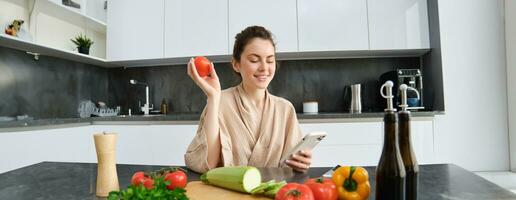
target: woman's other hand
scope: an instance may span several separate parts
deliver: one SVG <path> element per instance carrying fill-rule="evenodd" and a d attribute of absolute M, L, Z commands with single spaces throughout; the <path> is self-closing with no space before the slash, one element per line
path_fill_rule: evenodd
<path fill-rule="evenodd" d="M 311 164 L 311 160 L 312 156 L 311 150 L 302 150 L 293 155 L 291 158 L 285 161 L 287 165 L 293 169 L 298 172 L 306 173 L 309 168 Z"/>
<path fill-rule="evenodd" d="M 188 63 L 188 67 L 187 72 L 188 74 L 192 79 L 203 91 L 208 98 L 216 98 L 220 97 L 221 89 L 220 83 L 216 72 L 213 63 L 211 63 L 211 70 L 209 75 L 204 77 L 201 77 L 198 73 L 194 63 L 194 59 L 192 57 Z"/>

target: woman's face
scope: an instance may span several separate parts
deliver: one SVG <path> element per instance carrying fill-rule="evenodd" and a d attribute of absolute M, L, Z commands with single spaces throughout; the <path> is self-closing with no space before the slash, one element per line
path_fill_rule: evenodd
<path fill-rule="evenodd" d="M 233 62 L 233 69 L 241 74 L 243 84 L 249 89 L 266 89 L 270 82 L 273 78 L 275 73 L 276 66 L 275 57 L 275 51 L 274 47 L 271 42 L 271 41 L 259 38 L 254 38 L 246 45 L 242 54 L 239 62 Z"/>

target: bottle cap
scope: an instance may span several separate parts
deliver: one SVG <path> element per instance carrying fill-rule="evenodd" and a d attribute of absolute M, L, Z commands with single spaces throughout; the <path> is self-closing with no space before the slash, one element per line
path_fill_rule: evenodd
<path fill-rule="evenodd" d="M 407 103 L 407 90 L 411 90 L 415 92 L 416 94 L 417 99 L 420 99 L 419 93 L 415 88 L 407 86 L 406 84 L 401 84 L 399 88 L 401 96 L 401 104 L 398 106 L 401 107 L 402 111 L 407 111 L 408 106 L 409 107 Z"/>
<path fill-rule="evenodd" d="M 396 110 L 393 106 L 393 100 L 394 96 L 392 94 L 392 89 L 394 85 L 395 84 L 391 81 L 387 81 L 381 86 L 380 91 L 380 93 L 383 98 L 387 99 L 387 107 L 385 110 L 386 112 L 390 111 L 395 112 Z M 383 88 L 385 87 L 386 89 L 386 94 L 383 93 Z"/>

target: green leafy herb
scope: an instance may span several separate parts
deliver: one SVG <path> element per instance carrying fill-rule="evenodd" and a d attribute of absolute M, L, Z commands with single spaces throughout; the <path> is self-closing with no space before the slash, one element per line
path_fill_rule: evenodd
<path fill-rule="evenodd" d="M 167 187 L 170 183 L 169 181 L 164 181 L 162 176 L 158 178 L 154 179 L 153 189 L 146 189 L 143 185 L 137 186 L 131 185 L 125 190 L 117 191 L 113 191 L 109 193 L 108 200 L 189 200 L 185 193 L 187 192 L 183 189 L 179 188 L 172 190 L 168 190 Z"/>

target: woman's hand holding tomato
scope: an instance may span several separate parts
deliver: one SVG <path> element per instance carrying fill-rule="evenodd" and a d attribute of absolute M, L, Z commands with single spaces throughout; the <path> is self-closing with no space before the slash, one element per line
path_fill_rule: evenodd
<path fill-rule="evenodd" d="M 211 71 L 211 63 L 206 57 L 202 56 L 198 56 L 194 58 L 194 61 L 195 67 L 198 73 L 201 77 L 204 77 L 209 75 Z"/>
<path fill-rule="evenodd" d="M 192 79 L 203 91 L 208 98 L 220 97 L 221 89 L 220 83 L 216 72 L 213 63 L 209 62 L 209 60 L 204 57 L 196 57 L 195 61 L 193 58 L 189 61 L 187 73 Z"/>

